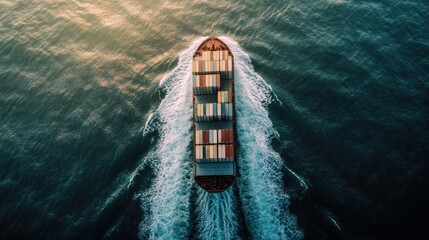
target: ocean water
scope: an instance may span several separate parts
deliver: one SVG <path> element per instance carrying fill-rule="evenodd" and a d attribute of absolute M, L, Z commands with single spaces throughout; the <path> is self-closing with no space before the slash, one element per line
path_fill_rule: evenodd
<path fill-rule="evenodd" d="M 357 1 L 337 0 L 303 1 L 114 1 L 0 1 L 0 239 L 381 239 L 414 238 L 426 232 L 428 214 L 429 154 L 429 6 L 428 1 Z M 235 56 L 235 68 L 240 172 L 236 184 L 223 194 L 209 194 L 197 188 L 192 178 L 191 139 L 191 54 L 212 31 L 228 44 Z"/>

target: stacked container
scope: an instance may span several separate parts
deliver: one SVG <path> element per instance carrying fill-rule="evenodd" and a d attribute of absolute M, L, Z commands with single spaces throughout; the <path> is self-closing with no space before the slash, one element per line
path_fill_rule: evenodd
<path fill-rule="evenodd" d="M 209 130 L 197 130 L 195 133 L 195 145 L 196 156 L 197 162 L 230 162 L 234 160 L 233 137 L 233 129 L 213 129 Z"/>
<path fill-rule="evenodd" d="M 195 143 L 198 144 L 212 144 L 229 143 L 233 143 L 233 135 L 234 137 L 233 129 L 212 129 L 210 130 L 196 130 L 195 133 Z"/>
<path fill-rule="evenodd" d="M 218 91 L 217 94 L 217 102 L 220 103 L 231 103 L 232 101 L 232 93 L 231 88 L 227 91 Z"/>
<path fill-rule="evenodd" d="M 223 72 L 227 73 L 226 75 L 230 76 L 229 79 L 233 78 L 232 77 L 232 57 L 228 55 L 228 51 L 202 51 L 202 55 L 195 57 L 192 63 L 192 72 L 195 74 L 201 74 L 217 72 Z"/>
<path fill-rule="evenodd" d="M 196 145 L 195 148 L 195 154 L 197 162 L 205 163 L 216 162 L 233 162 L 234 160 L 234 151 L 233 144 L 220 144 L 218 145 Z"/>
<path fill-rule="evenodd" d="M 208 94 L 214 94 L 218 91 L 220 90 L 221 83 L 220 78 L 221 80 L 220 74 L 207 74 L 205 75 L 193 75 L 193 85 L 194 93 L 195 95 Z"/>
<path fill-rule="evenodd" d="M 232 103 L 203 103 L 199 104 L 194 104 L 194 111 L 195 121 L 198 122 L 222 121 L 231 121 L 233 117 L 233 112 Z"/>
<path fill-rule="evenodd" d="M 206 123 L 216 121 L 233 121 L 233 92 L 231 87 L 221 90 L 222 81 L 228 81 L 232 80 L 232 58 L 227 51 L 202 51 L 201 55 L 194 57 L 192 64 L 193 80 L 193 92 L 197 98 L 205 99 L 194 102 L 194 121 L 198 123 L 202 121 Z M 195 130 L 195 154 L 196 162 L 201 163 L 224 162 L 234 162 L 234 130 L 229 129 L 217 129 Z M 205 95 L 212 95 L 206 97 Z"/>

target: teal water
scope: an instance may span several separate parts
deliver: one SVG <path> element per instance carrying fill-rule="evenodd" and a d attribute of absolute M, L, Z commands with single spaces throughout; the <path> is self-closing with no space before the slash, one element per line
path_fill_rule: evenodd
<path fill-rule="evenodd" d="M 428 185 L 429 129 L 429 4 L 424 1 L 268 1 L 238 1 L 233 3 L 209 1 L 0 1 L 0 239 L 131 239 L 162 238 L 323 239 L 349 239 L 412 238 L 425 231 L 429 195 L 423 190 Z M 222 195 L 208 195 L 200 192 L 192 181 L 192 167 L 190 162 L 190 118 L 186 92 L 190 86 L 186 79 L 187 55 L 203 36 L 208 36 L 212 30 L 233 46 L 238 62 L 236 69 L 239 86 L 237 92 L 243 101 L 237 105 L 240 134 L 242 175 L 234 188 Z"/>

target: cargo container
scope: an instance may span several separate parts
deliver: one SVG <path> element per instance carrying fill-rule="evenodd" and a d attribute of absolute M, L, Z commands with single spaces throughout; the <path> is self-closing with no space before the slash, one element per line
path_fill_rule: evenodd
<path fill-rule="evenodd" d="M 233 143 L 234 130 L 232 129 L 210 129 L 206 130 L 195 130 L 195 143 L 196 145 L 207 144 L 218 144 L 229 143 Z"/>
<path fill-rule="evenodd" d="M 237 175 L 236 170 L 236 133 L 234 82 L 233 56 L 226 44 L 216 37 L 213 36 L 208 38 L 201 44 L 193 55 L 192 64 L 193 122 L 193 140 L 194 178 L 197 185 L 206 191 L 211 192 L 221 192 L 225 190 L 234 183 Z"/>
<path fill-rule="evenodd" d="M 196 110 L 194 106 L 194 121 L 198 122 L 202 122 L 225 121 L 232 121 L 233 119 L 233 103 L 231 102 L 229 103 L 197 103 L 196 106 Z"/>
<path fill-rule="evenodd" d="M 193 91 L 194 95 L 207 94 L 213 94 L 218 93 L 216 92 L 220 90 L 221 85 L 220 78 L 221 78 L 220 74 L 204 74 L 200 75 L 193 75 Z"/>

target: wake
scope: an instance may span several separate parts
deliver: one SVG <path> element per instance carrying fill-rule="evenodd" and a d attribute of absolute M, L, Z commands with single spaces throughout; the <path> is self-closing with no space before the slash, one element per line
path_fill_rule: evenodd
<path fill-rule="evenodd" d="M 191 72 L 192 54 L 203 39 L 202 38 L 194 42 L 187 50 L 183 52 L 179 58 L 178 66 L 167 76 L 162 79 L 159 86 L 167 93 L 158 108 L 149 119 L 143 132 L 144 135 L 156 130 L 159 132 L 160 137 L 153 153 L 146 157 L 146 161 L 151 163 L 155 171 L 155 177 L 153 185 L 150 190 L 144 193 L 142 199 L 142 207 L 145 214 L 144 220 L 140 226 L 140 231 L 139 235 L 141 239 L 185 239 L 189 237 L 190 206 L 192 166 L 192 162 L 191 153 L 189 147 L 192 139 L 191 122 L 192 113 L 191 102 L 192 96 L 191 87 Z"/>
<path fill-rule="evenodd" d="M 192 72 L 192 56 L 199 45 L 205 38 L 200 38 L 192 43 L 190 47 L 180 55 L 178 65 L 170 74 L 161 80 L 160 86 L 166 94 L 160 105 L 145 125 L 144 134 L 157 130 L 161 136 L 153 152 L 144 159 L 152 164 L 156 176 L 150 189 L 142 196 L 142 207 L 145 215 L 140 227 L 139 235 L 141 239 L 185 239 L 190 237 L 191 221 L 197 222 L 195 235 L 201 239 L 238 239 L 237 199 L 234 193 L 234 187 L 238 188 L 246 223 L 253 238 L 258 239 L 300 239 L 304 236 L 297 226 L 296 218 L 288 212 L 289 198 L 282 188 L 282 173 L 283 159 L 271 148 L 271 139 L 278 136 L 269 117 L 266 108 L 272 101 L 273 92 L 271 88 L 254 70 L 248 55 L 242 51 L 236 42 L 226 37 L 221 37 L 234 54 L 236 87 L 237 134 L 239 143 L 238 155 L 239 175 L 236 185 L 221 194 L 210 194 L 196 187 L 192 179 L 193 171 L 191 148 L 192 132 Z M 191 219 L 191 192 L 196 189 L 196 221 Z"/>
<path fill-rule="evenodd" d="M 272 102 L 273 93 L 270 85 L 266 83 L 262 77 L 255 72 L 249 56 L 242 50 L 236 42 L 226 37 L 220 38 L 228 45 L 233 52 L 235 63 L 236 94 L 237 134 L 239 143 L 238 162 L 240 169 L 240 176 L 238 180 L 238 186 L 247 224 L 254 239 L 300 239 L 304 236 L 297 226 L 296 219 L 288 210 L 289 200 L 288 195 L 282 191 L 282 175 L 283 159 L 271 148 L 271 141 L 273 137 L 279 137 L 269 117 L 266 107 Z"/>

